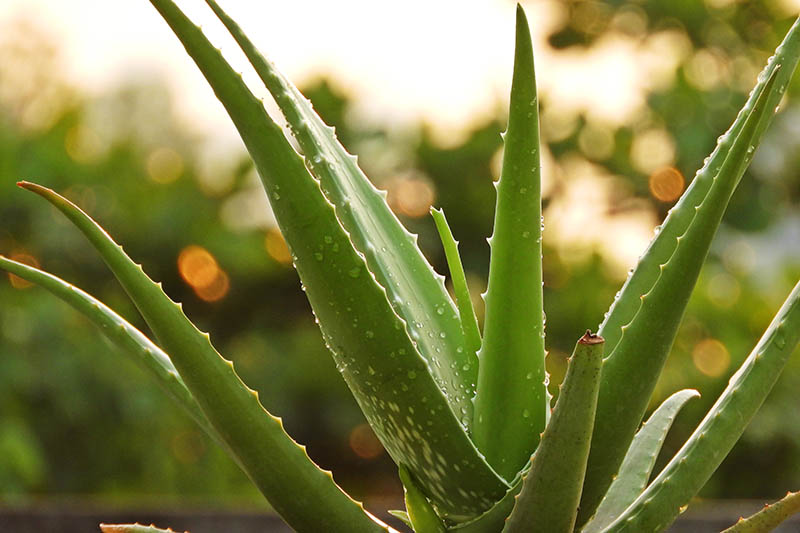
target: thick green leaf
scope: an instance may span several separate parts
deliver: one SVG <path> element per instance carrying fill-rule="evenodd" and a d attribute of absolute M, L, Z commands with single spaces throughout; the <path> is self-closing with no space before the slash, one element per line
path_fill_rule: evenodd
<path fill-rule="evenodd" d="M 732 376 L 725 390 L 692 435 L 662 471 L 636 500 L 604 532 L 657 532 L 666 529 L 711 476 L 736 442 L 771 390 L 800 339 L 800 282 L 798 282 L 756 346 L 737 372 Z"/>
<path fill-rule="evenodd" d="M 183 44 L 227 110 L 252 156 L 267 191 L 275 216 L 292 252 L 294 261 L 307 295 L 340 370 L 377 435 L 396 463 L 409 469 L 441 514 L 455 521 L 471 518 L 488 508 L 506 492 L 508 486 L 491 468 L 475 448 L 461 423 L 463 413 L 454 413 L 430 367 L 417 350 L 402 319 L 396 315 L 388 301 L 385 290 L 376 281 L 362 255 L 355 250 L 347 233 L 338 222 L 333 206 L 323 197 L 319 184 L 310 174 L 279 128 L 267 115 L 263 107 L 197 27 L 170 0 L 151 0 Z"/>
<path fill-rule="evenodd" d="M 109 339 L 123 349 L 124 353 L 131 355 L 133 360 L 151 374 L 162 389 L 170 395 L 198 424 L 207 434 L 224 447 L 226 446 L 206 417 L 178 373 L 167 354 L 133 326 L 104 304 L 82 290 L 51 274 L 27 265 L 16 262 L 0 255 L 0 268 L 44 288 L 73 307 L 88 318 L 104 332 Z"/>
<path fill-rule="evenodd" d="M 742 518 L 734 525 L 726 529 L 721 533 L 765 533 L 771 531 L 780 525 L 784 521 L 796 513 L 800 512 L 800 492 L 789 492 L 784 498 L 770 505 L 766 505 L 763 509 L 747 518 Z"/>
<path fill-rule="evenodd" d="M 403 510 L 388 510 L 387 513 L 392 516 L 400 520 L 404 523 L 410 528 L 413 527 L 409 516 L 407 512 Z"/>
<path fill-rule="evenodd" d="M 467 349 L 475 353 L 481 348 L 481 335 L 475 311 L 472 302 L 463 267 L 458 250 L 458 243 L 454 238 L 443 211 L 432 208 L 431 213 L 442 242 L 452 280 L 459 316 L 466 341 Z"/>
<path fill-rule="evenodd" d="M 385 289 L 397 314 L 405 320 L 421 354 L 429 363 L 429 368 L 464 425 L 470 426 L 472 418 L 472 400 L 477 374 L 477 360 L 474 352 L 467 350 L 458 314 L 444 287 L 443 278 L 433 271 L 416 244 L 416 236 L 410 234 L 400 223 L 385 202 L 385 195 L 372 185 L 358 166 L 356 159 L 340 145 L 332 128 L 326 125 L 314 111 L 310 103 L 256 48 L 235 22 L 212 0 L 207 2 L 233 36 L 274 98 L 286 118 L 306 157 L 306 161 L 313 174 L 319 179 L 326 197 L 335 205 L 337 217 L 349 234 L 354 245 L 365 257 L 370 270 Z"/>
<path fill-rule="evenodd" d="M 521 491 L 523 478 L 530 469 L 530 462 L 527 467 L 521 471 L 518 475 L 511 483 L 511 487 L 504 496 L 489 509 L 474 519 L 463 523 L 458 524 L 447 530 L 461 533 L 496 533 L 502 530 L 508 517 L 513 509 L 517 497 Z"/>
<path fill-rule="evenodd" d="M 538 448 L 532 458 L 530 471 L 523 477 L 522 488 L 504 528 L 503 533 L 535 532 L 546 533 L 571 533 L 574 526 L 585 472 L 594 421 L 600 375 L 603 362 L 603 338 L 587 332 L 576 345 L 551 419 L 545 430 Z"/>
<path fill-rule="evenodd" d="M 619 293 L 598 332 L 608 340 L 608 360 L 603 372 L 596 424 L 578 524 L 582 525 L 593 513 L 606 491 L 642 418 L 673 341 L 709 246 L 727 204 L 771 119 L 800 56 L 800 25 L 796 22 L 760 76 L 758 83 L 730 129 L 719 139 L 719 143 L 678 203 L 669 213 L 662 226 Z M 639 348 L 646 342 L 649 348 L 646 354 Z"/>
<path fill-rule="evenodd" d="M 665 438 L 676 416 L 685 403 L 692 398 L 701 396 L 696 390 L 682 390 L 672 395 L 664 401 L 637 433 L 633 440 L 617 475 L 593 517 L 580 532 L 583 533 L 598 533 L 610 524 L 636 499 L 646 486 Z"/>
<path fill-rule="evenodd" d="M 183 314 L 181 306 L 175 303 L 123 251 L 106 232 L 76 206 L 52 191 L 40 186 L 23 182 L 22 186 L 42 196 L 69 218 L 84 234 L 101 255 L 131 298 L 167 353 L 192 394 L 217 432 L 236 456 L 240 465 L 281 516 L 296 530 L 314 532 L 319 530 L 380 532 L 388 530 L 365 513 L 361 505 L 348 497 L 335 483 L 330 473 L 319 469 L 310 459 L 304 449 L 292 440 L 284 430 L 281 420 L 268 413 L 259 402 L 257 393 L 246 386 L 234 371 L 232 362 L 223 358 L 212 346 L 208 334 L 202 333 Z M 307 512 L 312 505 L 318 511 L 312 515 Z"/>
<path fill-rule="evenodd" d="M 416 533 L 444 533 L 445 529 L 444 525 L 436 513 L 430 502 L 419 488 L 412 478 L 407 469 L 399 467 L 399 476 L 404 488 L 404 496 L 408 519 L 409 519 L 413 528 Z"/>
<path fill-rule="evenodd" d="M 489 462 L 507 479 L 512 479 L 524 465 L 537 446 L 546 422 L 549 405 L 545 383 L 544 321 L 542 291 L 541 198 L 538 107 L 530 33 L 524 11 L 517 5 L 516 47 L 508 127 L 504 139 L 505 145 L 501 175 L 497 188 L 497 202 L 493 235 L 490 239 L 491 252 L 483 343 L 479 355 L 480 362 L 473 428 L 474 440 Z"/>

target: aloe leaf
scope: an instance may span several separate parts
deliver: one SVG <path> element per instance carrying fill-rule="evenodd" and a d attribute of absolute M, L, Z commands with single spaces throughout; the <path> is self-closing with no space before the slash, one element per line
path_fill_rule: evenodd
<path fill-rule="evenodd" d="M 478 371 L 475 353 L 467 349 L 458 314 L 444 286 L 444 278 L 433 271 L 416 244 L 416 237 L 406 230 L 388 207 L 384 194 L 373 186 L 358 166 L 356 158 L 348 153 L 337 140 L 332 128 L 326 125 L 299 91 L 262 55 L 234 21 L 212 0 L 206 1 L 237 42 L 272 95 L 288 122 L 306 157 L 306 161 L 313 174 L 320 180 L 324 194 L 336 207 L 337 216 L 350 236 L 354 245 L 365 257 L 370 270 L 387 292 L 393 308 L 406 322 L 422 356 L 426 359 L 439 384 L 464 424 L 469 426 L 472 419 L 472 399 Z"/>
<path fill-rule="evenodd" d="M 504 139 L 505 145 L 501 176 L 497 185 L 497 202 L 493 235 L 489 240 L 491 251 L 488 286 L 485 296 L 486 308 L 483 343 L 479 355 L 480 362 L 473 427 L 474 441 L 500 475 L 510 479 L 520 470 L 536 447 L 546 423 L 548 404 L 545 382 L 544 320 L 543 316 L 541 246 L 541 199 L 538 107 L 530 33 L 524 12 L 518 4 L 517 13 L 515 57 L 508 126 Z"/>
<path fill-rule="evenodd" d="M 545 430 L 538 448 L 532 458 L 530 471 L 523 477 L 522 488 L 504 528 L 503 533 L 531 532 L 552 533 L 571 533 L 575 522 L 586 466 L 594 421 L 600 375 L 603 362 L 603 338 L 587 332 L 576 345 L 551 419 Z"/>
<path fill-rule="evenodd" d="M 759 82 L 728 133 L 720 137 L 719 144 L 682 198 L 673 209 L 622 289 L 598 333 L 609 338 L 609 353 L 603 374 L 595 429 L 578 525 L 582 525 L 593 513 L 607 489 L 642 418 L 675 336 L 708 249 L 730 198 L 751 159 L 762 134 L 769 122 L 800 56 L 800 26 L 796 23 L 760 77 Z M 644 353 L 641 346 L 649 347 Z"/>
<path fill-rule="evenodd" d="M 627 452 L 617 475 L 593 517 L 581 531 L 581 533 L 598 533 L 615 520 L 639 495 L 645 488 L 665 438 L 676 416 L 685 403 L 692 398 L 701 396 L 696 390 L 682 390 L 667 398 L 636 434 Z"/>
<path fill-rule="evenodd" d="M 444 533 L 446 529 L 431 504 L 413 480 L 407 469 L 399 467 L 399 476 L 404 488 L 404 496 L 408 519 L 409 519 L 413 528 L 416 533 Z"/>
<path fill-rule="evenodd" d="M 774 529 L 787 519 L 796 513 L 800 512 L 800 492 L 788 492 L 784 498 L 772 504 L 767 505 L 761 510 L 747 518 L 741 518 L 737 523 L 721 532 L 723 533 L 765 533 Z"/>
<path fill-rule="evenodd" d="M 475 311 L 473 307 L 465 274 L 458 250 L 458 243 L 454 238 L 443 211 L 432 208 L 431 213 L 442 242 L 451 276 L 461 324 L 465 337 L 467 349 L 475 353 L 480 349 L 481 341 L 481 335 Z"/>
<path fill-rule="evenodd" d="M 100 524 L 99 526 L 102 533 L 179 533 L 170 528 L 164 529 L 159 528 L 152 524 L 148 526 L 136 523 L 137 524 Z"/>
<path fill-rule="evenodd" d="M 454 412 L 429 364 L 421 357 L 409 335 L 406 322 L 396 315 L 388 301 L 386 291 L 377 283 L 362 255 L 355 250 L 347 233 L 338 221 L 333 207 L 324 197 L 319 184 L 310 174 L 279 128 L 267 115 L 263 107 L 197 27 L 170 0 L 151 0 L 179 39 L 213 88 L 234 122 L 256 164 L 281 230 L 291 249 L 296 268 L 338 367 L 376 434 L 396 463 L 409 469 L 442 515 L 454 521 L 469 519 L 488 508 L 505 493 L 508 487 L 477 451 L 462 425 L 466 411 Z"/>
<path fill-rule="evenodd" d="M 458 524 L 447 530 L 460 533 L 496 533 L 502 529 L 514 506 L 521 489 L 523 478 L 529 470 L 530 462 L 527 467 L 521 471 L 518 475 L 511 483 L 511 487 L 504 496 L 489 509 L 482 514 L 472 520 Z"/>
<path fill-rule="evenodd" d="M 392 516 L 400 520 L 410 528 L 413 528 L 413 526 L 409 516 L 407 512 L 403 510 L 388 510 L 387 513 Z"/>
<path fill-rule="evenodd" d="M 82 290 L 51 274 L 35 268 L 9 259 L 0 254 L 0 268 L 44 288 L 68 304 L 88 318 L 104 332 L 109 339 L 123 349 L 124 353 L 131 355 L 133 360 L 151 374 L 164 391 L 186 411 L 209 436 L 225 448 L 226 446 L 202 411 L 175 368 L 168 355 L 133 326 L 104 304 Z"/>
<path fill-rule="evenodd" d="M 298 531 L 319 531 L 320 526 L 332 531 L 386 531 L 386 527 L 377 523 L 365 513 L 362 506 L 347 496 L 335 483 L 330 473 L 322 470 L 309 458 L 304 448 L 298 445 L 284 430 L 281 420 L 268 413 L 259 402 L 257 392 L 248 388 L 235 373 L 232 362 L 225 359 L 214 349 L 207 334 L 199 331 L 184 315 L 180 305 L 175 303 L 123 251 L 101 227 L 72 203 L 47 188 L 21 181 L 21 186 L 40 195 L 61 211 L 82 232 L 101 255 L 131 298 L 171 359 L 183 380 L 215 429 L 235 455 L 239 464 L 286 522 Z M 319 511 L 312 516 L 307 511 L 312 504 Z"/>
<path fill-rule="evenodd" d="M 727 387 L 685 444 L 645 490 L 604 532 L 621 532 L 662 531 L 673 521 L 711 476 L 736 442 L 771 390 L 800 338 L 800 282 L 798 282 L 753 350 L 736 373 L 731 378 Z"/>

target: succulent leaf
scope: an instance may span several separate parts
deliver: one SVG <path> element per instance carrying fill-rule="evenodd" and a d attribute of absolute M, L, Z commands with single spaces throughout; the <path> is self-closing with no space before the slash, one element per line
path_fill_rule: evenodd
<path fill-rule="evenodd" d="M 103 331 L 110 340 L 116 344 L 138 364 L 151 374 L 162 389 L 188 413 L 208 435 L 225 448 L 227 446 L 210 423 L 173 365 L 168 355 L 142 333 L 107 306 L 84 291 L 51 274 L 35 268 L 9 259 L 0 254 L 0 268 L 42 287 L 61 299 L 88 318 Z"/>
<path fill-rule="evenodd" d="M 618 473 L 592 519 L 581 529 L 581 533 L 598 533 L 606 527 L 636 499 L 646 486 L 665 438 L 676 416 L 685 403 L 692 398 L 700 396 L 699 392 L 692 390 L 682 390 L 672 395 L 664 401 L 637 433 L 632 442 Z"/>
<path fill-rule="evenodd" d="M 299 531 L 319 531 L 320 527 L 333 531 L 387 531 L 387 527 L 378 523 L 365 513 L 362 506 L 344 493 L 335 483 L 330 473 L 322 470 L 309 458 L 304 448 L 298 445 L 284 430 L 281 420 L 268 413 L 258 400 L 257 393 L 244 384 L 234 370 L 232 362 L 223 358 L 212 345 L 208 335 L 199 331 L 182 312 L 181 306 L 175 303 L 123 251 L 101 227 L 72 203 L 47 188 L 22 181 L 21 186 L 40 195 L 61 211 L 87 238 L 100 254 L 131 298 L 171 359 L 192 394 L 217 432 L 235 454 L 239 464 L 287 523 Z M 312 504 L 320 512 L 312 517 L 307 511 Z"/>
<path fill-rule="evenodd" d="M 798 282 L 753 350 L 736 373 L 730 379 L 728 385 L 688 440 L 667 465 L 642 493 L 604 532 L 621 532 L 662 531 L 667 528 L 711 476 L 736 442 L 771 390 L 800 339 L 800 282 Z"/>
<path fill-rule="evenodd" d="M 338 141 L 332 128 L 325 124 L 299 90 L 262 55 L 234 21 L 212 0 L 206 1 L 235 39 L 275 100 L 288 122 L 306 157 L 306 164 L 321 183 L 323 192 L 336 209 L 336 214 L 358 251 L 364 255 L 368 266 L 378 281 L 386 290 L 393 308 L 406 322 L 421 354 L 427 360 L 439 386 L 444 389 L 454 411 L 468 428 L 472 421 L 472 399 L 477 376 L 477 362 L 475 353 L 467 349 L 458 313 L 444 287 L 444 278 L 435 273 L 416 244 L 416 237 L 405 229 L 386 204 L 385 195 L 374 187 L 359 167 L 355 157 L 348 153 Z"/>
<path fill-rule="evenodd" d="M 445 528 L 431 504 L 413 480 L 407 469 L 401 466 L 399 469 L 399 476 L 404 488 L 404 496 L 408 519 L 409 519 L 413 528 L 416 533 L 445 533 Z"/>
<path fill-rule="evenodd" d="M 641 420 L 672 343 L 711 241 L 729 200 L 752 156 L 794 71 L 800 56 L 800 21 L 795 23 L 758 79 L 758 83 L 728 132 L 719 138 L 719 143 L 682 197 L 669 213 L 657 234 L 624 285 L 599 330 L 599 334 L 608 339 L 607 363 L 604 367 L 595 429 L 578 524 L 582 525 L 593 513 L 607 489 Z M 645 354 L 641 346 L 648 346 Z"/>
<path fill-rule="evenodd" d="M 432 208 L 431 213 L 442 242 L 452 280 L 460 320 L 465 337 L 467 349 L 475 353 L 481 348 L 481 335 L 475 311 L 472 302 L 463 267 L 458 250 L 458 243 L 454 238 L 443 211 Z"/>
<path fill-rule="evenodd" d="M 332 204 L 325 199 L 318 183 L 310 174 L 279 128 L 267 115 L 263 107 L 197 27 L 169 0 L 151 0 L 177 36 L 217 94 L 243 138 L 265 185 L 275 216 L 292 252 L 296 268 L 338 367 L 375 432 L 396 463 L 407 467 L 443 516 L 455 521 L 469 519 L 487 509 L 507 491 L 508 486 L 492 469 L 475 448 L 462 423 L 468 414 L 466 410 L 455 413 L 430 365 L 420 354 L 406 329 L 407 324 L 392 309 L 385 290 L 372 274 L 362 254 L 355 250 L 348 234 L 338 221 Z"/>
<path fill-rule="evenodd" d="M 400 520 L 410 528 L 413 528 L 413 526 L 409 516 L 407 512 L 403 510 L 388 510 L 387 513 L 392 516 Z"/>
<path fill-rule="evenodd" d="M 508 126 L 504 139 L 505 145 L 501 175 L 497 188 L 497 201 L 493 235 L 490 240 L 491 252 L 483 342 L 479 355 L 480 361 L 473 428 L 474 441 L 497 471 L 507 479 L 513 479 L 535 450 L 545 426 L 549 407 L 545 382 L 544 319 L 543 315 L 541 225 L 541 181 L 539 157 L 539 119 L 531 37 L 524 11 L 517 5 L 516 44 Z"/>
<path fill-rule="evenodd" d="M 735 524 L 729 528 L 725 529 L 722 533 L 764 533 L 773 530 L 784 521 L 800 511 L 800 492 L 789 492 L 784 498 L 772 504 L 766 505 L 763 509 L 747 518 L 742 518 Z"/>
<path fill-rule="evenodd" d="M 603 338 L 587 332 L 576 345 L 551 419 L 544 432 L 539 446 L 532 458 L 530 471 L 523 477 L 522 488 L 504 528 L 503 533 L 531 532 L 552 533 L 572 533 L 582 488 L 595 414 L 600 375 L 603 362 Z"/>
<path fill-rule="evenodd" d="M 514 506 L 521 489 L 523 477 L 526 475 L 530 468 L 530 463 L 525 467 L 511 483 L 511 487 L 507 492 L 502 499 L 496 502 L 491 508 L 472 520 L 458 524 L 447 530 L 460 533 L 496 533 L 502 529 Z"/>

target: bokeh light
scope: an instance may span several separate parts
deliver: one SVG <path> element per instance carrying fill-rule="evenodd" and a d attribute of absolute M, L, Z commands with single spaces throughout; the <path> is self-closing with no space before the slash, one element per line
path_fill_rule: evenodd
<path fill-rule="evenodd" d="M 673 167 L 666 167 L 655 171 L 649 176 L 649 188 L 652 195 L 658 200 L 662 202 L 672 202 L 678 199 L 683 191 L 684 187 L 684 178 L 680 171 Z"/>
<path fill-rule="evenodd" d="M 417 218 L 428 215 L 429 211 L 435 200 L 435 192 L 432 185 L 426 180 L 420 177 L 404 177 L 393 180 L 388 187 L 388 201 L 390 206 L 394 212 L 410 217 Z"/>
<path fill-rule="evenodd" d="M 267 231 L 264 242 L 265 248 L 270 256 L 276 261 L 285 265 L 290 265 L 292 262 L 292 258 L 291 253 L 285 240 L 280 232 L 276 227 Z"/>
<path fill-rule="evenodd" d="M 82 163 L 91 163 L 97 160 L 102 153 L 103 149 L 103 142 L 94 130 L 84 125 L 79 124 L 69 129 L 65 137 L 65 150 L 70 157 L 77 162 Z"/>
<path fill-rule="evenodd" d="M 178 268 L 181 276 L 194 290 L 197 296 L 206 302 L 214 302 L 220 300 L 227 294 L 230 284 L 228 276 L 219 266 L 212 254 L 200 246 L 192 245 L 181 250 L 178 259 Z"/>
<path fill-rule="evenodd" d="M 727 370 L 730 364 L 730 356 L 728 351 L 724 345 L 719 341 L 712 338 L 708 338 L 697 343 L 692 350 L 692 360 L 696 368 L 702 373 L 710 377 L 719 377 Z"/>
<path fill-rule="evenodd" d="M 148 156 L 146 165 L 149 177 L 157 183 L 166 184 L 174 182 L 182 175 L 184 168 L 183 159 L 179 153 L 170 148 L 163 147 L 155 150 Z"/>
<path fill-rule="evenodd" d="M 349 444 L 353 452 L 359 457 L 363 459 L 375 459 L 384 453 L 384 448 L 368 424 L 360 424 L 352 429 L 349 435 Z"/>

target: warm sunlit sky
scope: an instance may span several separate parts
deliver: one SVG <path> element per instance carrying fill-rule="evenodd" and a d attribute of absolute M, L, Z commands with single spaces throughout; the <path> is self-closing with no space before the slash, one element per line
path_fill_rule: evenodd
<path fill-rule="evenodd" d="M 506 104 L 513 60 L 515 2 L 504 0 L 409 0 L 391 3 L 360 0 L 295 0 L 291 2 L 262 2 L 226 0 L 221 3 L 266 54 L 298 85 L 312 76 L 329 75 L 357 99 L 362 119 L 413 125 L 420 117 L 427 119 L 442 143 Z M 4 0 L 0 5 L 0 22 L 24 16 L 56 36 L 69 78 L 91 92 L 99 93 L 133 77 L 165 77 L 175 94 L 179 115 L 201 132 L 212 133 L 215 140 L 239 144 L 229 120 L 171 32 L 147 0 Z M 646 91 L 669 81 L 689 48 L 684 36 L 664 31 L 641 40 L 628 33 L 609 32 L 587 50 L 556 52 L 546 44 L 546 36 L 567 14 L 565 3 L 556 0 L 524 1 L 533 36 L 540 96 L 548 99 L 548 108 L 563 118 L 583 114 L 599 127 L 620 125 L 643 108 Z M 267 96 L 234 44 L 202 0 L 179 0 L 179 4 L 205 31 L 258 93 Z M 619 259 L 621 271 L 641 252 L 655 222 L 649 213 L 633 213 L 634 220 L 615 219 L 619 231 L 630 234 L 627 249 L 616 246 L 611 255 Z M 588 230 L 583 218 L 599 214 L 560 211 L 558 233 L 575 241 L 599 242 Z M 596 196 L 603 197 L 614 182 L 599 183 L 592 168 L 580 167 L 591 184 L 602 189 Z M 645 30 L 646 23 L 633 17 L 622 23 Z M 552 180 L 545 156 L 545 181 Z"/>
<path fill-rule="evenodd" d="M 357 93 L 365 116 L 402 122 L 425 116 L 443 133 L 471 122 L 507 98 L 513 54 L 514 1 L 465 0 L 384 2 L 360 0 L 295 0 L 291 2 L 256 2 L 244 0 L 227 0 L 221 3 L 263 51 L 296 82 L 329 72 L 344 87 Z M 24 15 L 57 36 L 70 77 L 96 93 L 134 75 L 165 74 L 175 92 L 180 94 L 181 112 L 208 127 L 227 122 L 210 91 L 160 17 L 146 0 L 69 0 L 5 0 L 0 3 L 0 20 Z M 561 52 L 556 63 L 543 38 L 550 27 L 567 13 L 562 2 L 544 0 L 525 3 L 535 40 L 539 83 L 544 94 L 559 86 L 558 105 L 570 107 L 593 107 L 600 118 L 616 121 L 623 119 L 642 103 L 640 90 L 652 83 L 650 69 L 636 67 L 635 45 L 622 39 L 607 38 L 588 56 Z M 245 62 L 202 0 L 182 0 L 178 2 L 226 53 L 236 68 L 248 73 Z"/>

